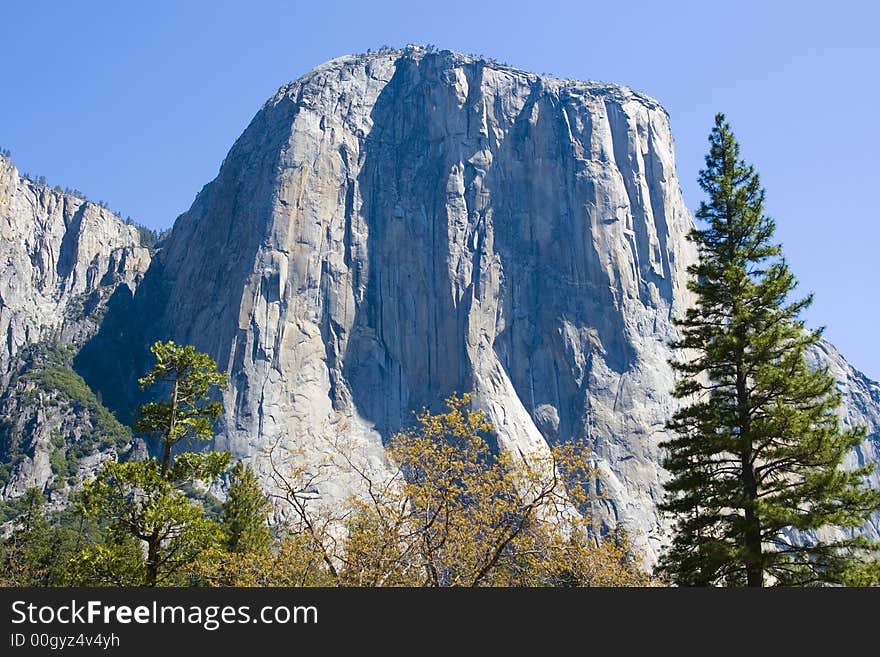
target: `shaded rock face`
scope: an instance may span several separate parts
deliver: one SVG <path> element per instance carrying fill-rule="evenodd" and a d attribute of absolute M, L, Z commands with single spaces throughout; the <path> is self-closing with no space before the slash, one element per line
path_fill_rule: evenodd
<path fill-rule="evenodd" d="M 9 160 L 0 156 L 0 384 L 7 384 L 13 358 L 23 346 L 49 338 L 80 345 L 97 330 L 110 299 L 118 292 L 131 295 L 149 264 L 149 250 L 141 247 L 136 229 L 123 223 L 117 216 L 97 204 L 55 191 L 44 185 L 22 178 Z"/>
<path fill-rule="evenodd" d="M 265 475 L 265 449 L 277 444 L 315 460 L 325 451 L 325 438 L 343 435 L 351 449 L 381 469 L 383 439 L 412 420 L 412 410 L 440 407 L 451 392 L 472 391 L 497 428 L 500 446 L 525 452 L 545 448 L 547 441 L 586 438 L 594 448 L 608 496 L 607 523 L 623 522 L 647 536 L 659 537 L 654 505 L 661 492 L 658 446 L 671 405 L 667 342 L 672 336 L 671 318 L 686 305 L 685 266 L 695 255 L 685 236 L 692 224 L 679 192 L 667 114 L 654 100 L 620 86 L 549 79 L 451 53 L 430 54 L 413 48 L 405 52 L 336 59 L 284 88 L 267 103 L 229 153 L 216 180 L 202 190 L 190 211 L 179 219 L 156 268 L 166 314 L 156 332 L 207 349 L 231 375 L 222 442 L 238 456 L 253 456 Z M 319 492 L 333 499 L 349 491 L 352 484 L 337 476 Z"/>

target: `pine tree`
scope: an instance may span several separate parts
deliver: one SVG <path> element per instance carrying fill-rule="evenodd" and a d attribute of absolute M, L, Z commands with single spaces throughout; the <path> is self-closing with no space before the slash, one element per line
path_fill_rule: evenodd
<path fill-rule="evenodd" d="M 225 375 L 216 371 L 216 364 L 207 354 L 199 353 L 191 346 L 180 346 L 171 341 L 155 343 L 151 349 L 157 363 L 139 382 L 142 388 L 164 383 L 168 396 L 166 400 L 144 404 L 134 426 L 139 432 L 156 436 L 160 442 L 160 458 L 120 463 L 111 461 L 104 464 L 94 480 L 84 486 L 81 505 L 85 513 L 110 520 L 109 541 L 84 551 L 79 557 L 75 569 L 105 583 L 154 586 L 173 582 L 173 577 L 205 551 L 221 541 L 220 527 L 207 517 L 200 505 L 187 497 L 186 490 L 194 482 L 211 483 L 229 467 L 230 454 L 226 452 L 182 452 L 172 457 L 173 448 L 182 441 L 207 441 L 213 437 L 212 425 L 222 412 L 222 403 L 209 401 L 212 388 L 225 389 Z M 130 558 L 130 538 L 145 544 L 146 560 L 140 567 L 132 567 Z"/>
<path fill-rule="evenodd" d="M 46 499 L 39 488 L 32 487 L 26 490 L 19 500 L 20 511 L 13 525 L 13 531 L 9 537 L 0 542 L 0 584 L 7 586 L 29 586 L 46 585 L 47 575 L 51 566 L 53 553 L 50 535 L 51 529 L 45 517 Z"/>
<path fill-rule="evenodd" d="M 251 467 L 243 465 L 239 460 L 231 471 L 228 498 L 222 508 L 221 524 L 223 529 L 225 546 L 228 551 L 238 553 L 258 551 L 269 546 L 272 538 L 272 533 L 266 522 L 266 515 L 271 505 L 261 488 L 258 480 Z"/>
<path fill-rule="evenodd" d="M 740 159 L 740 148 L 723 114 L 717 114 L 710 138 L 710 150 L 698 182 L 708 196 L 695 215 L 705 226 L 690 233 L 701 257 L 689 270 L 696 303 L 678 323 L 681 339 L 674 344 L 683 359 L 672 363 L 680 376 L 673 395 L 687 402 L 668 424 L 677 435 L 663 445 L 669 450 L 664 464 L 671 475 L 662 509 L 675 515 L 675 538 L 661 561 L 661 569 L 678 585 L 762 585 L 867 584 L 879 580 L 880 563 L 867 557 L 880 546 L 862 537 L 841 538 L 845 533 L 815 533 L 823 527 L 855 528 L 880 506 L 880 491 L 868 489 L 863 481 L 874 465 L 842 470 L 842 458 L 864 438 L 863 428 L 842 429 L 834 412 L 841 402 L 827 369 L 809 370 L 804 351 L 819 340 L 821 331 L 807 331 L 799 316 L 813 298 L 789 299 L 797 284 L 774 240 L 775 222 L 764 213 L 765 194 L 754 168 Z"/>
<path fill-rule="evenodd" d="M 71 558 L 77 551 L 84 536 L 95 528 L 87 525 L 68 509 L 52 513 L 47 508 L 47 500 L 39 488 L 28 488 L 16 502 L 19 512 L 11 524 L 11 534 L 5 538 L 0 538 L 0 586 L 58 586 L 68 584 L 68 565 Z"/>

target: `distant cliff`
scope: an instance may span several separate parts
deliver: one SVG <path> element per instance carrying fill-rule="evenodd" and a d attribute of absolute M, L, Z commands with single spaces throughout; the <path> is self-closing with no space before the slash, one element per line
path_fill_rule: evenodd
<path fill-rule="evenodd" d="M 0 156 L 0 382 L 8 374 L 11 358 L 25 345 L 49 338 L 79 345 L 96 331 L 109 298 L 123 285 L 132 293 L 150 262 L 149 249 L 140 246 L 137 228 L 126 224 L 106 208 L 82 198 L 56 191 L 49 187 L 22 177 L 9 159 Z"/>
<path fill-rule="evenodd" d="M 109 308 L 118 305 L 120 297 L 131 299 L 150 262 L 150 250 L 140 246 L 138 231 L 102 206 L 22 177 L 9 159 L 0 156 L 0 500 L 18 497 L 29 485 L 51 490 L 53 500 L 62 503 L 71 487 L 102 460 L 130 449 L 131 432 L 117 422 L 70 366 L 72 355 L 98 330 Z"/>

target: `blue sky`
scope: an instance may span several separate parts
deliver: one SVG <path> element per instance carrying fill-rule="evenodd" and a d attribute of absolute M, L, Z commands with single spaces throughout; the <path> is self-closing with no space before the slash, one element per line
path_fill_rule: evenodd
<path fill-rule="evenodd" d="M 451 0 L 431 3 L 386 1 L 240 2 L 28 2 L 5 3 L 0 12 L 0 39 L 5 57 L 0 86 L 0 142 L 22 171 L 46 176 L 50 184 L 74 187 L 151 227 L 168 227 L 215 174 L 226 152 L 268 96 L 283 83 L 338 55 L 412 42 L 489 56 L 538 73 L 624 83 L 656 97 L 668 109 L 676 139 L 678 173 L 692 211 L 701 199 L 696 181 L 715 111 L 726 112 L 748 160 L 756 165 L 767 190 L 769 212 L 777 221 L 779 238 L 803 291 L 814 291 L 817 299 L 806 317 L 812 326 L 827 325 L 827 335 L 857 367 L 880 379 L 880 351 L 875 346 L 880 317 L 875 259 L 880 238 L 880 212 L 872 197 L 880 191 L 880 176 L 875 160 L 880 149 L 879 8 L 869 2 L 588 2 L 482 2 Z"/>

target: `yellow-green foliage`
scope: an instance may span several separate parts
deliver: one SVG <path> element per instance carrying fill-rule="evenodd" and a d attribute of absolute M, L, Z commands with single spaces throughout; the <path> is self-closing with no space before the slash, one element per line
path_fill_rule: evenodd
<path fill-rule="evenodd" d="M 596 475 L 583 443 L 566 444 L 531 454 L 493 453 L 484 437 L 494 430 L 481 411 L 470 410 L 470 395 L 447 399 L 447 413 L 419 413 L 417 428 L 394 435 L 387 450 L 395 468 L 391 477 L 376 477 L 353 458 L 351 450 L 336 444 L 336 467 L 345 467 L 362 478 L 366 494 L 351 498 L 341 512 L 315 506 L 306 493 L 316 485 L 314 469 L 295 465 L 285 473 L 283 464 L 272 459 L 276 483 L 283 491 L 293 517 L 286 530 L 298 549 L 308 552 L 308 575 L 258 554 L 250 563 L 277 569 L 278 581 L 325 581 L 344 586 L 595 586 L 640 585 L 650 583 L 624 536 L 603 537 L 594 532 L 588 510 Z M 242 561 L 238 556 L 214 567 L 208 578 L 223 583 Z M 259 581 L 273 581 L 273 573 L 261 573 Z M 243 581 L 257 581 L 250 575 Z"/>

